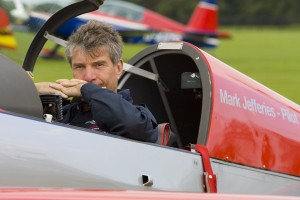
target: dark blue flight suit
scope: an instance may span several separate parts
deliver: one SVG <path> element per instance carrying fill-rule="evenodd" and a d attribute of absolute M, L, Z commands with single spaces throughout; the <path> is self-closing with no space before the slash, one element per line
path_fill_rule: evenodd
<path fill-rule="evenodd" d="M 107 89 L 104 89 L 95 84 L 87 83 L 82 86 L 81 91 L 82 96 L 85 101 L 78 100 L 64 106 L 64 118 L 62 122 L 77 126 L 96 130 L 136 140 L 156 143 L 158 136 L 156 119 L 145 105 L 133 105 L 133 101 L 130 95 L 130 91 L 128 89 L 119 91 L 117 94 Z M 85 106 L 86 102 L 89 106 Z"/>

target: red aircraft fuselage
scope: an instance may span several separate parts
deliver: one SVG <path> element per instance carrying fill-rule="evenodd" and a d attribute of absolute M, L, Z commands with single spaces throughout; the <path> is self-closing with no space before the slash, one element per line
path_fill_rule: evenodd
<path fill-rule="evenodd" d="M 246 76 L 206 53 L 201 53 L 206 59 L 209 66 L 212 79 L 212 91 L 213 103 L 210 122 L 209 135 L 206 144 L 212 157 L 233 162 L 251 166 L 298 176 L 300 175 L 300 162 L 298 150 L 300 149 L 300 106 L 287 99 L 252 79 Z"/>

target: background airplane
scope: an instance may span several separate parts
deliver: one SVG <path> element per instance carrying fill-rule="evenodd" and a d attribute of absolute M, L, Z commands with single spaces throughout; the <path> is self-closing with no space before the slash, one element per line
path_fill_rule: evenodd
<path fill-rule="evenodd" d="M 216 0 L 203 0 L 198 3 L 187 25 L 182 24 L 176 21 L 150 10 L 135 4 L 120 0 L 107 0 L 99 10 L 82 15 L 67 22 L 53 34 L 66 40 L 72 32 L 91 19 L 104 22 L 109 24 L 121 34 L 125 43 L 139 43 L 154 44 L 167 41 L 182 40 L 189 42 L 201 48 L 208 47 L 216 47 L 218 44 L 218 38 L 228 38 L 231 36 L 227 33 L 221 32 L 218 31 L 218 6 Z M 42 3 L 33 7 L 33 10 L 30 15 L 28 23 L 32 31 L 33 30 L 39 30 L 40 28 L 45 22 L 56 10 L 49 10 L 49 3 Z M 44 56 L 54 56 L 57 49 L 57 45 L 51 52 L 47 52 Z M 58 8 L 63 6 L 60 2 L 55 5 Z"/>
<path fill-rule="evenodd" d="M 9 17 L 6 11 L 0 7 L 0 48 L 16 49 L 17 45 L 17 43 L 12 31 Z"/>

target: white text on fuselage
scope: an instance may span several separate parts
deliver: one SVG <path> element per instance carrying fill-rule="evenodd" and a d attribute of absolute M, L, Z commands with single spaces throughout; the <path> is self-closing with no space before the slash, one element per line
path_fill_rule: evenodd
<path fill-rule="evenodd" d="M 263 115 L 270 117 L 275 118 L 280 115 L 282 120 L 287 121 L 294 124 L 299 124 L 298 115 L 294 112 L 285 108 L 280 107 L 280 111 L 278 113 L 274 107 L 268 105 L 267 106 L 265 102 L 259 102 L 254 98 L 250 98 L 245 96 L 241 97 L 236 93 L 230 93 L 225 90 L 220 89 L 220 102 L 228 105 L 234 107 L 246 110 Z"/>
<path fill-rule="evenodd" d="M 164 42 L 171 41 L 175 41 L 182 40 L 183 37 L 179 34 L 166 32 L 160 32 L 156 33 L 152 33 L 144 35 L 143 39 L 144 39 L 145 42 L 154 43 Z"/>

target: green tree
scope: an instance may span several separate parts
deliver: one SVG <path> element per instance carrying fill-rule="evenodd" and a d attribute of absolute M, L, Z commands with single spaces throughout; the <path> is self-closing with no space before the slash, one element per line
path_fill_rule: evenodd
<path fill-rule="evenodd" d="M 218 0 L 219 12 L 219 20 L 221 25 L 284 25 L 300 23 L 300 0 Z M 127 1 L 132 2 L 158 12 L 182 23 L 187 23 L 194 9 L 199 2 L 199 0 L 129 0 Z"/>

